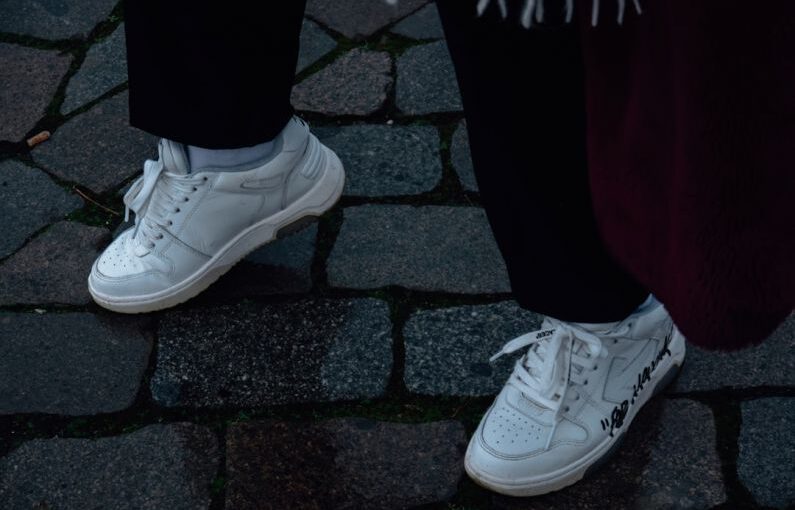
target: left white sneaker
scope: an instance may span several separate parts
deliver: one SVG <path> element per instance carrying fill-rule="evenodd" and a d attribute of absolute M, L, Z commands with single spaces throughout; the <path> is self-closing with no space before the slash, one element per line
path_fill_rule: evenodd
<path fill-rule="evenodd" d="M 569 323 L 546 318 L 542 330 L 526 334 L 507 343 L 493 359 L 529 346 L 526 354 L 519 359 L 507 383 L 483 418 L 470 442 L 465 458 L 466 471 L 478 484 L 500 493 L 513 496 L 539 495 L 560 489 L 579 481 L 617 446 L 640 408 L 675 376 L 684 359 L 685 341 L 662 304 L 640 315 L 630 317 L 605 331 L 598 331 L 598 325 Z"/>
<path fill-rule="evenodd" d="M 210 285 L 252 250 L 275 239 L 280 232 L 287 231 L 306 219 L 320 216 L 337 202 L 343 190 L 345 175 L 339 158 L 311 134 L 306 123 L 295 116 L 274 140 L 274 151 L 266 160 L 237 171 L 214 171 L 204 168 L 191 173 L 184 145 L 161 139 L 158 161 L 146 161 L 143 176 L 134 183 L 125 197 L 125 205 L 136 214 L 135 225 L 121 234 L 94 263 L 88 279 L 89 292 L 99 305 L 118 312 L 129 313 L 149 312 L 173 306 L 193 297 Z"/>

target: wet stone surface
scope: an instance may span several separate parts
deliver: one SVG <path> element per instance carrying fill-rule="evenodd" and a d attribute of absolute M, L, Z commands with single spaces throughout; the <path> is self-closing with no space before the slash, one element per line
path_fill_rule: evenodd
<path fill-rule="evenodd" d="M 47 51 L 3 43 L 0 44 L 0 108 L 0 140 L 21 141 L 28 131 L 44 116 L 46 108 L 50 102 L 61 80 L 69 68 L 73 57 L 66 55 L 61 55 L 56 51 Z M 5 2 L 0 7 L 0 20 L 4 20 L 7 15 Z"/>
<path fill-rule="evenodd" d="M 386 302 L 370 299 L 356 299 L 351 301 L 310 300 L 272 305 L 245 303 L 233 306 L 213 307 L 211 313 L 204 309 L 178 310 L 167 313 L 160 321 L 158 358 L 151 386 L 153 398 L 162 406 L 216 407 L 228 405 L 251 406 L 377 397 L 383 394 L 391 371 L 392 359 L 391 323 Z"/>
<path fill-rule="evenodd" d="M 391 29 L 391 32 L 410 38 L 418 40 L 431 39 L 440 39 L 444 38 L 444 34 L 438 10 L 435 3 L 431 3 L 412 15 L 398 23 Z"/>
<path fill-rule="evenodd" d="M 795 503 L 795 447 L 795 398 L 763 398 L 742 403 L 742 426 L 739 441 L 738 474 L 741 480 L 751 492 L 758 503 L 777 508 L 791 508 Z"/>
<path fill-rule="evenodd" d="M 296 71 L 298 73 L 304 70 L 336 47 L 336 41 L 327 34 L 322 28 L 312 21 L 305 19 L 303 23 L 300 38 L 300 48 Z"/>
<path fill-rule="evenodd" d="M 365 205 L 344 209 L 344 221 L 327 265 L 329 284 L 336 287 L 368 289 L 395 285 L 417 290 L 459 293 L 482 293 L 509 292 L 510 288 L 504 264 L 482 209 L 471 207 Z"/>
<path fill-rule="evenodd" d="M 431 190 L 441 181 L 442 167 L 439 151 L 439 137 L 434 127 L 418 126 L 356 125 L 339 128 L 321 128 L 314 131 L 320 140 L 336 152 L 345 166 L 346 176 L 345 195 L 374 197 L 379 196 L 420 194 Z"/>
<path fill-rule="evenodd" d="M 760 345 L 740 351 L 725 353 L 706 351 L 690 344 L 687 347 L 687 356 L 680 375 L 670 391 L 680 392 L 713 390 L 727 387 L 736 388 L 763 386 L 787 386 L 792 384 L 790 374 L 795 373 L 795 356 L 791 355 L 795 347 L 795 315 L 791 315 L 765 342 Z"/>
<path fill-rule="evenodd" d="M 85 282 L 95 259 L 110 239 L 110 234 L 107 229 L 70 222 L 59 222 L 30 242 L 23 248 L 0 265 L 0 305 L 56 303 L 61 304 L 84 305 L 92 302 Z"/>
<path fill-rule="evenodd" d="M 145 370 L 152 345 L 151 340 L 141 333 L 141 319 L 100 316 L 84 313 L 40 314 L 30 313 L 0 313 L 0 388 L 0 414 L 27 413 L 46 413 L 68 415 L 84 415 L 120 411 L 130 406 L 136 397 Z"/>
<path fill-rule="evenodd" d="M 85 37 L 100 22 L 106 20 L 119 0 L 3 0 L 2 5 L 2 16 L 0 16 L 0 31 L 52 40 L 65 39 L 76 37 Z"/>
<path fill-rule="evenodd" d="M 294 87 L 292 93 L 292 103 L 295 108 L 302 111 L 322 113 L 328 115 L 369 115 L 380 109 L 386 100 L 388 90 L 392 85 L 391 68 L 391 60 L 388 53 L 354 49 L 338 58 L 327 67 L 306 79 Z"/>
<path fill-rule="evenodd" d="M 699 509 L 710 508 L 725 501 L 726 495 L 722 480 L 720 461 L 715 450 L 715 428 L 711 412 L 706 406 L 689 400 L 665 400 L 658 398 L 649 402 L 636 417 L 627 433 L 626 439 L 613 456 L 601 467 L 590 473 L 578 483 L 561 491 L 531 498 L 513 498 L 493 496 L 494 508 L 522 510 L 573 508 L 600 510 L 606 508 L 663 510 L 668 509 Z"/>
<path fill-rule="evenodd" d="M 27 238 L 50 223 L 62 219 L 70 212 L 82 206 L 82 201 L 76 196 L 69 193 L 57 185 L 43 172 L 12 160 L 0 162 L 0 230 L 3 234 L 0 238 L 0 257 L 6 257 L 19 248 Z"/>
<path fill-rule="evenodd" d="M 496 394 L 502 387 L 510 374 L 516 358 L 521 355 L 505 356 L 493 363 L 489 363 L 489 358 L 500 350 L 505 343 L 514 338 L 540 327 L 542 316 L 522 309 L 513 301 L 488 305 L 433 309 L 416 312 L 409 319 L 404 328 L 406 358 L 405 381 L 407 387 L 411 392 L 429 395 L 446 395 L 479 396 Z"/>
<path fill-rule="evenodd" d="M 471 191 L 475 192 L 479 191 L 475 176 L 472 159 L 470 153 L 469 140 L 465 122 L 463 120 L 456 129 L 452 138 L 451 151 L 451 158 L 453 166 L 458 176 L 463 187 L 467 191 Z"/>
<path fill-rule="evenodd" d="M 438 112 L 461 111 L 462 107 L 461 98 L 452 62 L 445 41 L 436 42 L 410 48 L 398 58 L 397 67 L 396 100 L 397 106 L 403 113 L 418 115 Z"/>
<path fill-rule="evenodd" d="M 128 93 L 124 92 L 99 103 L 87 111 L 73 118 L 57 130 L 49 141 L 36 147 L 31 154 L 35 161 L 64 180 L 78 183 L 97 193 L 107 192 L 141 170 L 145 159 L 157 159 L 157 138 L 129 126 L 127 109 Z"/>
<path fill-rule="evenodd" d="M 27 509 L 73 509 L 106 508 L 138 510 L 184 510 L 207 509 L 210 504 L 210 484 L 217 471 L 219 456 L 217 440 L 209 429 L 188 423 L 176 423 L 168 425 L 152 425 L 127 435 L 95 439 L 39 439 L 24 443 L 8 456 L 0 460 L 0 499 L 8 510 Z"/>
<path fill-rule="evenodd" d="M 452 496 L 463 473 L 463 453 L 466 446 L 466 437 L 461 423 L 451 421 L 416 424 L 393 424 L 360 419 L 338 419 L 313 424 L 267 421 L 236 424 L 231 426 L 227 435 L 227 509 L 305 508 L 309 509 L 342 508 L 391 509 L 406 508 L 442 501 Z"/>
<path fill-rule="evenodd" d="M 64 101 L 61 107 L 62 113 L 67 113 L 101 96 L 117 86 L 127 81 L 127 65 L 124 27 L 122 23 L 108 38 L 96 44 L 90 48 L 78 72 L 71 78 L 67 87 Z"/>
<path fill-rule="evenodd" d="M 309 0 L 306 9 L 307 15 L 317 21 L 351 39 L 361 39 L 371 35 L 412 12 L 430 0 L 401 0 L 394 5 L 390 5 L 385 1 L 337 0 Z"/>

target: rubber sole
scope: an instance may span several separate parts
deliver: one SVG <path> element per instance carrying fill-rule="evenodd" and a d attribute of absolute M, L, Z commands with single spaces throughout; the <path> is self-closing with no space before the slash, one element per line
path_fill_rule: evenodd
<path fill-rule="evenodd" d="M 150 312 L 173 307 L 194 297 L 206 289 L 252 251 L 279 238 L 284 237 L 306 226 L 334 206 L 342 195 L 345 181 L 345 173 L 341 162 L 334 152 L 323 146 L 328 162 L 323 174 L 309 191 L 285 209 L 249 227 L 227 243 L 221 250 L 194 273 L 170 288 L 153 294 L 121 298 L 103 295 L 94 289 L 90 277 L 88 283 L 89 291 L 95 301 L 104 308 L 120 313 L 133 314 Z"/>
<path fill-rule="evenodd" d="M 685 338 L 675 327 L 674 340 L 682 342 L 681 354 L 677 350 L 676 359 L 672 358 L 669 366 L 664 373 L 657 376 L 657 380 L 652 388 L 640 395 L 646 395 L 640 401 L 630 407 L 622 427 L 614 437 L 608 438 L 585 456 L 574 463 L 546 476 L 543 480 L 522 481 L 510 480 L 498 480 L 480 471 L 471 462 L 469 449 L 465 457 L 465 470 L 473 481 L 483 487 L 498 493 L 516 497 L 525 497 L 541 495 L 563 489 L 576 483 L 600 468 L 610 459 L 620 447 L 631 424 L 640 409 L 652 398 L 665 389 L 677 376 L 684 361 L 685 351 Z"/>

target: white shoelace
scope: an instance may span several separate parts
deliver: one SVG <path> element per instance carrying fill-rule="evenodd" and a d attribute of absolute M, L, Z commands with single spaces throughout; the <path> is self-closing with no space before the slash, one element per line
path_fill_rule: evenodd
<path fill-rule="evenodd" d="M 124 197 L 125 209 L 125 221 L 129 221 L 129 212 L 133 211 L 135 215 L 135 229 L 132 237 L 138 242 L 134 249 L 137 256 L 143 256 L 150 252 L 155 246 L 155 241 L 163 238 L 163 231 L 173 224 L 170 215 L 180 212 L 180 204 L 189 201 L 189 194 L 196 191 L 199 185 L 207 181 L 206 177 L 192 177 L 188 175 L 176 175 L 164 171 L 162 151 L 160 157 L 157 161 L 145 160 L 143 175 L 131 187 Z"/>
<path fill-rule="evenodd" d="M 546 449 L 550 446 L 557 425 L 561 419 L 561 410 L 570 386 L 570 381 L 577 384 L 587 384 L 588 372 L 597 368 L 599 361 L 607 356 L 607 351 L 602 344 L 602 338 L 621 336 L 627 332 L 626 326 L 599 336 L 573 324 L 549 319 L 556 327 L 531 332 L 516 338 L 505 344 L 500 352 L 491 357 L 491 362 L 506 354 L 510 354 L 526 347 L 530 347 L 524 355 L 516 362 L 508 383 L 534 402 L 538 403 L 554 412 L 554 424 L 548 438 Z"/>

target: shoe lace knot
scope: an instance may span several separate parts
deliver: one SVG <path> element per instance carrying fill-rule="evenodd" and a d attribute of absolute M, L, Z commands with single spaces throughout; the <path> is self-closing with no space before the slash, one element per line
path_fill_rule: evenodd
<path fill-rule="evenodd" d="M 189 195 L 198 190 L 198 187 L 207 181 L 207 177 L 200 177 L 191 175 L 175 174 L 167 171 L 164 165 L 161 144 L 159 160 L 145 160 L 143 174 L 134 182 L 124 197 L 125 211 L 125 222 L 129 221 L 130 210 L 135 214 L 135 227 L 132 238 L 135 242 L 135 254 L 140 257 L 150 252 L 155 246 L 155 241 L 163 238 L 166 230 L 173 224 L 172 215 L 181 213 L 181 204 L 190 200 Z"/>
<path fill-rule="evenodd" d="M 523 356 L 516 361 L 508 383 L 519 391 L 528 399 L 554 412 L 554 424 L 547 443 L 548 449 L 554 434 L 554 429 L 561 418 L 562 405 L 565 400 L 570 387 L 574 384 L 587 385 L 589 372 L 598 368 L 598 363 L 607 356 L 608 352 L 602 341 L 610 337 L 617 337 L 626 333 L 624 327 L 602 334 L 597 335 L 576 324 L 548 318 L 547 320 L 553 327 L 530 332 L 507 342 L 499 352 L 490 358 L 491 363 L 504 355 L 513 353 L 525 347 L 529 347 Z"/>

